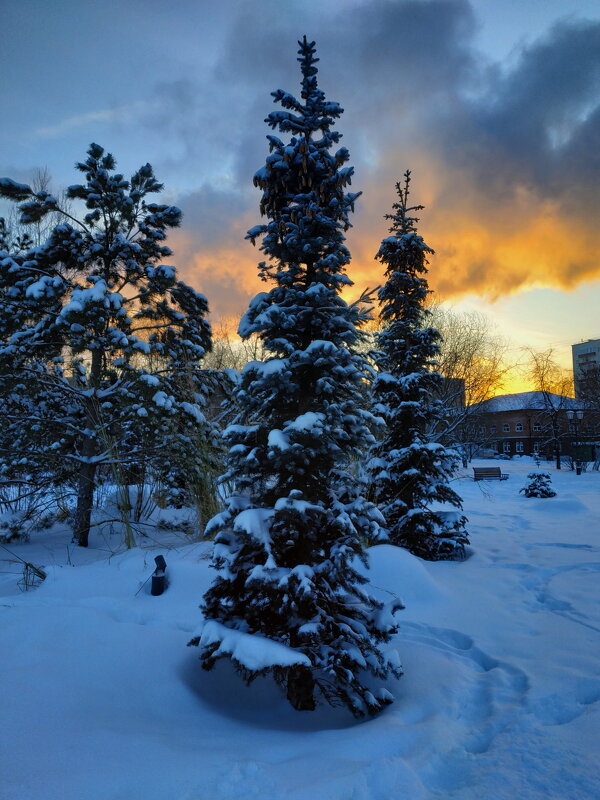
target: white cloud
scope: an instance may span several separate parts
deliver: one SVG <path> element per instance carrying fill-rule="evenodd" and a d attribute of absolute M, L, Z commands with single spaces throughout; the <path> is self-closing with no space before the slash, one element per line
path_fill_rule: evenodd
<path fill-rule="evenodd" d="M 57 138 L 77 128 L 81 128 L 91 124 L 116 122 L 123 123 L 129 123 L 136 119 L 140 113 L 147 112 L 155 104 L 145 101 L 139 101 L 133 104 L 106 109 L 96 110 L 70 116 L 52 125 L 41 127 L 33 131 L 33 137 L 44 139 Z"/>

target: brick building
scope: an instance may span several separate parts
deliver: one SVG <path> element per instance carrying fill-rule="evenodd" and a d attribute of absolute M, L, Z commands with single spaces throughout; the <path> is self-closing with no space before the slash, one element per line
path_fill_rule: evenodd
<path fill-rule="evenodd" d="M 569 397 L 534 391 L 495 397 L 481 403 L 475 424 L 476 436 L 481 447 L 499 454 L 512 455 L 532 455 L 536 452 L 545 457 L 555 456 L 557 445 L 563 454 L 570 455 L 575 453 L 574 449 L 582 444 L 594 442 L 599 433 L 597 415 L 588 412 L 581 401 Z M 583 412 L 582 420 L 577 420 L 577 411 Z"/>

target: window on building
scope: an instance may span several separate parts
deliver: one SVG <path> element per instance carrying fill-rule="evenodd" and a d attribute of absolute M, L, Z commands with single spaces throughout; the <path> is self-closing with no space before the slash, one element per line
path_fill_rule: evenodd
<path fill-rule="evenodd" d="M 515 431 L 518 432 L 522 432 L 523 430 L 523 424 L 521 423 L 516 423 L 515 427 Z"/>
<path fill-rule="evenodd" d="M 504 454 L 505 453 L 510 453 L 511 448 L 510 443 L 510 441 L 505 441 L 503 445 Z"/>
<path fill-rule="evenodd" d="M 575 423 L 571 422 L 569 424 L 569 432 L 573 433 L 576 431 L 576 427 Z"/>
<path fill-rule="evenodd" d="M 503 432 L 509 432 L 510 430 L 510 424 L 506 423 L 504 423 L 502 427 Z"/>
<path fill-rule="evenodd" d="M 534 423 L 533 426 L 533 431 L 536 432 L 541 432 L 541 424 L 539 423 Z"/>
<path fill-rule="evenodd" d="M 490 428 L 490 433 L 495 434 L 497 430 L 497 426 L 495 425 L 491 425 Z"/>
<path fill-rule="evenodd" d="M 478 434 L 482 435 L 485 433 L 484 426 L 479 426 L 478 429 Z"/>
<path fill-rule="evenodd" d="M 523 453 L 524 451 L 524 442 L 522 441 L 517 441 L 515 447 L 516 452 L 519 453 Z"/>

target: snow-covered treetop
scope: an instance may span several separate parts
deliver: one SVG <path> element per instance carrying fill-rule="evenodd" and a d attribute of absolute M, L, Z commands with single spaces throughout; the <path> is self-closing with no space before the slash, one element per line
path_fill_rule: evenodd
<path fill-rule="evenodd" d="M 316 337 L 348 344 L 356 338 L 357 309 L 350 307 L 339 298 L 339 290 L 352 283 L 344 272 L 351 256 L 344 243 L 344 233 L 350 226 L 349 215 L 359 194 L 345 191 L 351 183 L 353 167 L 345 165 L 349 158 L 347 148 L 341 148 L 332 153 L 329 149 L 342 137 L 330 127 L 343 110 L 337 103 L 326 101 L 324 94 L 318 87 L 315 46 L 304 37 L 300 42 L 299 59 L 302 72 L 301 100 L 281 89 L 271 94 L 284 109 L 269 114 L 265 121 L 270 127 L 292 135 L 288 143 L 273 135 L 268 136 L 270 151 L 265 165 L 255 173 L 254 184 L 263 190 L 259 211 L 270 220 L 248 230 L 247 238 L 253 242 L 262 237 L 261 249 L 271 262 L 259 264 L 260 276 L 275 283 L 276 288 L 257 297 L 242 321 L 239 332 L 244 336 L 258 332 L 271 350 L 281 354 L 305 347 Z M 330 309 L 333 303 L 340 312 L 335 320 L 330 313 L 321 314 L 320 309 Z"/>
<path fill-rule="evenodd" d="M 58 212 L 76 224 L 77 228 L 88 233 L 99 230 L 105 234 L 129 238 L 134 232 L 141 235 L 143 247 L 166 238 L 165 229 L 179 226 L 181 219 L 181 210 L 172 206 L 146 203 L 145 198 L 148 194 L 159 192 L 165 187 L 155 179 L 151 164 L 145 164 L 128 181 L 120 174 L 115 172 L 116 162 L 112 154 L 106 153 L 100 145 L 92 143 L 88 149 L 86 161 L 76 163 L 76 168 L 85 174 L 86 183 L 71 185 L 66 191 L 66 198 L 82 200 L 90 211 L 81 222 L 59 206 L 58 201 L 46 191 L 35 192 L 29 185 L 17 183 L 8 178 L 0 178 L 0 196 L 19 202 L 20 222 L 25 225 L 37 222 L 50 212 Z M 169 248 L 155 248 L 147 254 L 151 257 L 164 257 L 172 254 Z"/>
<path fill-rule="evenodd" d="M 397 182 L 396 189 L 400 200 L 392 205 L 394 213 L 386 214 L 384 218 L 392 220 L 392 225 L 389 230 L 394 235 L 383 241 L 399 241 L 405 240 L 411 234 L 416 234 L 416 228 L 419 218 L 411 214 L 411 212 L 420 211 L 424 208 L 422 205 L 410 206 L 408 204 L 411 176 L 411 170 L 406 170 L 404 174 L 404 184 Z M 434 252 L 425 245 L 420 235 L 418 238 L 422 244 L 423 248 L 432 254 Z"/>
<path fill-rule="evenodd" d="M 5 347 L 27 349 L 34 340 L 38 348 L 42 342 L 52 341 L 58 351 L 68 343 L 74 353 L 97 349 L 113 354 L 116 366 L 130 365 L 136 355 L 154 353 L 172 363 L 201 359 L 210 343 L 210 327 L 204 317 L 207 310 L 207 299 L 177 279 L 175 268 L 159 262 L 173 253 L 164 243 L 168 229 L 179 226 L 182 212 L 173 206 L 148 202 L 147 196 L 162 191 L 163 185 L 155 178 L 151 164 L 144 164 L 128 181 L 117 171 L 115 158 L 94 142 L 87 150 L 87 159 L 75 165 L 85 176 L 85 183 L 72 185 L 66 191 L 67 199 L 83 202 L 88 212 L 82 215 L 63 205 L 46 191 L 35 192 L 30 186 L 4 178 L 0 179 L 0 195 L 19 204 L 20 222 L 27 225 L 38 221 L 53 211 L 64 220 L 54 227 L 43 246 L 18 251 L 13 247 L 0 262 L 0 292 L 14 304 L 14 314 L 5 317 L 4 327 L 0 331 Z"/>
<path fill-rule="evenodd" d="M 318 88 L 317 81 L 317 70 L 316 63 L 320 60 L 314 56 L 316 52 L 315 41 L 309 43 L 305 35 L 299 43 L 299 60 L 303 77 L 301 93 L 304 104 L 300 102 L 292 95 L 282 90 L 278 90 L 272 93 L 274 100 L 290 111 L 274 111 L 269 114 L 266 121 L 272 128 L 278 128 L 283 132 L 303 133 L 309 135 L 318 130 L 328 135 L 328 144 L 339 141 L 342 135 L 336 132 L 329 133 L 330 127 L 334 120 L 343 114 L 343 110 L 338 103 L 326 101 L 323 91 Z"/>
<path fill-rule="evenodd" d="M 432 255 L 433 251 L 416 231 L 417 218 L 413 213 L 422 210 L 422 205 L 409 206 L 408 202 L 411 173 L 408 169 L 404 175 L 404 183 L 397 182 L 396 187 L 399 200 L 393 204 L 393 213 L 385 215 L 393 222 L 390 228 L 391 235 L 383 240 L 375 258 L 385 263 L 387 282 L 378 293 L 381 306 L 381 316 L 384 321 L 401 320 L 410 324 L 419 324 L 424 315 L 423 303 L 429 291 L 427 281 L 422 275 L 427 272 L 427 255 Z"/>
<path fill-rule="evenodd" d="M 404 175 L 404 182 L 395 184 L 399 199 L 393 204 L 393 212 L 385 217 L 393 222 L 390 229 L 391 236 L 384 238 L 376 256 L 385 266 L 386 281 L 378 294 L 384 326 L 378 337 L 376 393 L 386 396 L 380 410 L 386 416 L 404 415 L 402 409 L 410 412 L 410 425 L 406 419 L 399 423 L 399 430 L 407 426 L 419 438 L 432 413 L 431 394 L 441 377 L 435 370 L 441 335 L 427 324 L 429 313 L 423 304 L 429 292 L 426 276 L 428 262 L 426 257 L 434 252 L 416 231 L 418 219 L 414 214 L 424 208 L 418 205 L 408 206 L 411 174 L 408 169 Z"/>

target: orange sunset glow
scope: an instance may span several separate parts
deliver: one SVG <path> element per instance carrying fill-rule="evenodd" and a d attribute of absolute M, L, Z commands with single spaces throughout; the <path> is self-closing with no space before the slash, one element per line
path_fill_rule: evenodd
<path fill-rule="evenodd" d="M 113 152 L 125 175 L 148 160 L 165 186 L 165 197 L 183 210 L 183 226 L 169 238 L 181 276 L 208 297 L 212 319 L 241 316 L 254 292 L 265 289 L 255 271 L 262 254 L 243 238 L 247 229 L 259 222 L 259 195 L 252 178 L 268 154 L 266 116 L 272 109 L 272 90 L 298 91 L 298 78 L 293 51 L 303 30 L 317 41 L 320 84 L 328 99 L 340 102 L 345 112 L 336 124 L 355 170 L 351 190 L 361 192 L 346 240 L 353 256 L 348 272 L 355 285 L 348 300 L 381 282 L 381 268 L 373 259 L 388 226 L 384 218 L 395 198 L 394 185 L 406 169 L 413 171 L 412 200 L 424 206 L 418 230 L 433 250 L 428 281 L 436 299 L 459 309 L 484 313 L 498 333 L 510 340 L 509 358 L 516 364 L 524 348 L 553 349 L 563 368 L 570 369 L 570 344 L 600 335 L 600 215 L 598 141 L 600 126 L 600 14 L 596 0 L 534 2 L 446 0 L 369 0 L 358 2 L 323 1 L 274 5 L 267 14 L 255 14 L 248 3 L 184 5 L 186 11 L 171 21 L 168 37 L 158 8 L 146 9 L 145 40 L 124 34 L 138 29 L 134 16 L 116 32 L 101 82 L 92 93 L 74 68 L 96 45 L 92 24 L 80 24 L 71 50 L 54 51 L 52 59 L 42 58 L 45 31 L 55 23 L 50 6 L 37 8 L 35 25 L 27 26 L 35 82 L 28 79 L 25 70 L 12 70 L 5 84 L 4 108 L 11 108 L 0 133 L 0 173 L 29 181 L 37 168 L 47 168 L 57 188 L 72 182 L 71 165 L 94 140 Z M 65 73 L 70 75 L 70 92 L 60 89 Z M 153 45 L 164 61 L 146 58 Z M 129 61 L 137 59 L 145 67 L 132 71 Z M 134 11 L 121 8 L 125 22 Z M 509 386 L 525 385 L 513 376 Z M 78 12 L 89 22 L 84 6 Z"/>

